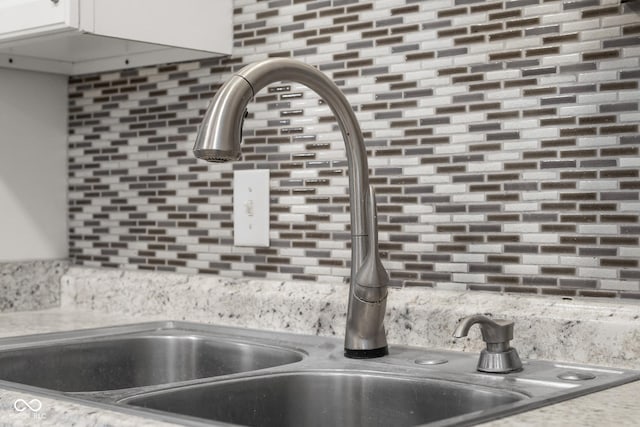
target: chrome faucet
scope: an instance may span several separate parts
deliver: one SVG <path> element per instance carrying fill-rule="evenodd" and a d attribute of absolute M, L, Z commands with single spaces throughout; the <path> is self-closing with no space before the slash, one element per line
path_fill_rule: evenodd
<path fill-rule="evenodd" d="M 345 356 L 355 358 L 371 358 L 388 354 L 384 323 L 387 293 L 388 275 L 380 260 L 377 242 L 377 218 L 374 190 L 369 186 L 367 157 L 362 133 L 351 105 L 333 81 L 312 66 L 290 59 L 270 59 L 246 66 L 229 79 L 218 91 L 209 106 L 198 132 L 193 152 L 196 157 L 212 162 L 223 162 L 240 159 L 240 144 L 247 103 L 265 86 L 276 81 L 293 81 L 305 85 L 316 92 L 328 105 L 336 118 L 345 143 L 348 165 L 352 245 L 350 285 L 345 340 Z"/>
<path fill-rule="evenodd" d="M 472 315 L 462 319 L 456 328 L 453 334 L 454 338 L 462 338 L 467 336 L 470 329 L 474 324 L 479 324 L 483 340 L 486 344 L 486 349 L 482 349 L 477 366 L 477 371 L 492 373 L 507 373 L 522 370 L 522 363 L 516 349 L 510 346 L 510 342 L 513 338 L 514 321 L 499 319 L 491 319 L 482 315 Z"/>

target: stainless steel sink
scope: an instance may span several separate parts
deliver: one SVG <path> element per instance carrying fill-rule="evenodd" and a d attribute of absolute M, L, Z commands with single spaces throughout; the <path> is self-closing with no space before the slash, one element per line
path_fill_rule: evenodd
<path fill-rule="evenodd" d="M 480 373 L 476 371 L 477 354 L 391 345 L 389 356 L 365 360 L 346 359 L 343 355 L 343 342 L 337 339 L 178 322 L 155 322 L 143 324 L 22 337 L 0 339 L 0 387 L 64 399 L 189 426 L 224 425 L 263 426 L 407 426 L 418 425 L 439 426 L 468 425 L 528 410 L 639 379 L 640 374 L 635 371 L 523 359 L 523 371 L 506 374 Z"/>
<path fill-rule="evenodd" d="M 103 337 L 85 337 L 77 339 L 60 337 L 56 342 L 0 351 L 0 380 L 65 392 L 87 392 L 115 390 L 178 382 L 257 370 L 296 362 L 302 359 L 302 352 L 255 343 L 235 341 L 219 336 L 204 335 L 200 330 L 174 328 L 160 328 L 152 331 L 128 332 L 114 329 L 114 335 Z"/>
<path fill-rule="evenodd" d="M 246 426 L 273 427 L 324 426 L 345 427 L 363 426 L 374 427 L 394 426 L 398 427 L 419 425 L 519 401 L 529 396 L 503 390 L 446 381 L 358 372 L 325 371 L 321 372 L 293 372 L 206 384 L 155 393 L 129 400 L 128 404 L 201 418 Z"/>

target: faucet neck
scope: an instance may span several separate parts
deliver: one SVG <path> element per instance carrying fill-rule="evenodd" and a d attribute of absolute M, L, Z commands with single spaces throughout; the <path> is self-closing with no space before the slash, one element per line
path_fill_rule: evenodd
<path fill-rule="evenodd" d="M 344 140 L 348 165 L 352 246 L 350 288 L 350 294 L 345 341 L 346 354 L 356 357 L 372 357 L 386 354 L 386 339 L 383 324 L 386 301 L 386 281 L 377 285 L 385 292 L 379 292 L 384 298 L 372 302 L 358 298 L 355 292 L 355 285 L 360 269 L 368 258 L 375 257 L 378 265 L 387 276 L 379 261 L 377 245 L 371 243 L 367 237 L 370 233 L 377 235 L 377 227 L 374 221 L 367 221 L 368 215 L 375 217 L 375 207 L 368 212 L 367 207 L 369 188 L 367 156 L 362 133 L 352 107 L 344 95 L 332 80 L 312 66 L 291 59 L 277 58 L 254 63 L 240 70 L 219 92 L 214 99 L 205 118 L 210 115 L 215 118 L 223 113 L 214 114 L 209 111 L 226 111 L 225 104 L 232 104 L 234 111 L 243 111 L 250 99 L 267 85 L 276 81 L 292 81 L 305 85 L 318 94 L 327 104 L 335 116 Z M 223 96 L 228 84 L 237 86 L 238 97 L 228 96 L 226 100 Z M 367 289 L 367 295 L 376 292 Z"/>
<path fill-rule="evenodd" d="M 305 85 L 318 94 L 327 104 L 335 116 L 344 140 L 348 164 L 349 186 L 351 217 L 351 236 L 366 236 L 366 193 L 369 187 L 367 158 L 363 135 L 352 107 L 344 95 L 332 80 L 312 66 L 301 62 L 288 59 L 276 58 L 248 65 L 236 74 L 246 80 L 252 86 L 254 95 L 267 85 L 276 81 L 292 81 Z M 359 255 L 355 264 L 357 267 L 363 261 L 365 253 Z"/>

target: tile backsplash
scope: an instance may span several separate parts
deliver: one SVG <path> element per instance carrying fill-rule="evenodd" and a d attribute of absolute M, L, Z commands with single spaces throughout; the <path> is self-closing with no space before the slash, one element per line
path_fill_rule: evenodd
<path fill-rule="evenodd" d="M 195 133 L 211 97 L 228 77 L 246 64 L 271 57 L 291 57 L 314 65 L 334 79 L 352 104 L 365 135 L 372 181 L 378 195 L 380 247 L 394 285 L 566 295 L 640 298 L 640 135 L 640 17 L 614 0 L 516 0 L 510 1 L 442 0 L 417 1 L 279 0 L 235 2 L 235 45 L 232 57 L 73 77 L 69 89 L 69 173 L 70 253 L 73 264 L 266 278 L 341 281 L 349 276 L 349 218 L 345 146 L 329 108 L 314 93 L 291 81 L 269 86 L 255 97 L 244 125 L 243 161 L 230 164 L 206 164 L 191 155 Z M 271 169 L 271 245 L 267 248 L 233 247 L 232 171 L 255 168 Z"/>

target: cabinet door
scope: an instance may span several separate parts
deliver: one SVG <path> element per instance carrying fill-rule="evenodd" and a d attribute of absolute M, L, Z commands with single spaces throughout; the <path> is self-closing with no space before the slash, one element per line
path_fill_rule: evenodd
<path fill-rule="evenodd" d="M 20 37 L 26 37 L 66 30 L 73 26 L 77 26 L 77 0 L 0 0 L 0 42 Z"/>
<path fill-rule="evenodd" d="M 84 1 L 80 29 L 94 34 L 162 45 L 229 54 L 232 46 L 232 19 L 233 5 L 231 0 L 91 0 L 91 13 L 85 13 Z"/>

